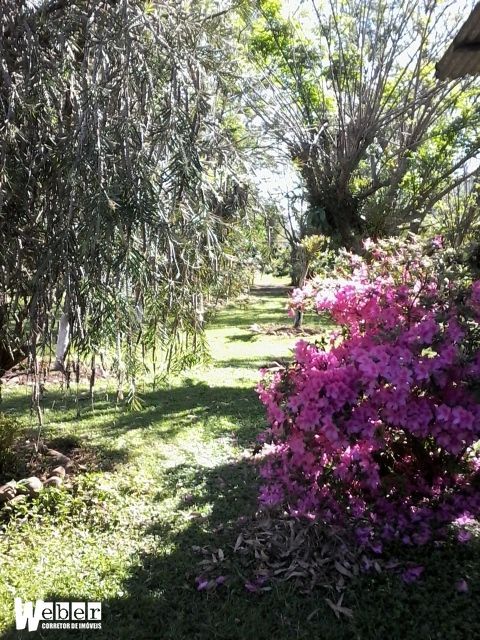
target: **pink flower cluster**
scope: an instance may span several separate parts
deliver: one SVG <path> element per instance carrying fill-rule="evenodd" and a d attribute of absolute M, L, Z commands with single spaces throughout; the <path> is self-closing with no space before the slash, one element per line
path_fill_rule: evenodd
<path fill-rule="evenodd" d="M 295 515 L 337 524 L 353 523 L 359 542 L 380 553 L 383 541 L 399 540 L 407 544 L 424 544 L 443 531 L 447 524 L 480 514 L 479 463 L 471 446 L 480 439 L 480 405 L 473 388 L 480 375 L 480 357 L 477 349 L 471 349 L 471 331 L 479 328 L 475 313 L 480 309 L 480 282 L 473 283 L 466 304 L 460 304 L 456 287 L 435 270 L 434 259 L 414 255 L 408 244 L 397 243 L 394 250 L 371 245 L 366 256 L 348 255 L 340 277 L 311 283 L 293 293 L 291 309 L 313 307 L 320 313 L 326 312 L 343 329 L 332 334 L 328 349 L 301 340 L 296 346 L 294 364 L 264 378 L 257 390 L 266 408 L 270 427 L 263 435 L 261 502 L 265 505 L 282 505 Z"/>

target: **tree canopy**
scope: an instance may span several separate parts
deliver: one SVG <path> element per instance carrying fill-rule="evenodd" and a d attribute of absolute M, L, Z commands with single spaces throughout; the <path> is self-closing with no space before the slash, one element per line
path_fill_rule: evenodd
<path fill-rule="evenodd" d="M 230 81 L 234 60 L 226 45 L 231 36 L 228 24 L 216 10 L 201 3 L 161 3 L 136 0 L 80 0 L 76 2 L 7 0 L 0 11 L 1 116 L 0 133 L 0 291 L 2 298 L 0 320 L 1 370 L 50 340 L 60 313 L 67 315 L 73 340 L 80 348 L 94 350 L 119 340 L 130 349 L 138 341 L 147 349 L 159 341 L 171 356 L 180 335 L 195 334 L 200 327 L 198 298 L 215 283 L 225 258 L 223 247 L 236 220 L 242 217 L 247 201 L 247 189 L 242 179 L 242 167 L 228 118 L 234 107 Z"/>
<path fill-rule="evenodd" d="M 471 78 L 454 82 L 440 82 L 435 79 L 434 64 L 449 42 L 463 15 L 457 2 L 419 2 L 412 0 L 333 0 L 323 3 L 313 0 L 306 15 L 286 16 L 281 3 L 276 0 L 261 0 L 247 18 L 252 26 L 252 32 L 246 45 L 248 57 L 255 72 L 255 83 L 250 83 L 249 103 L 269 133 L 297 165 L 309 203 L 309 222 L 312 229 L 334 235 L 342 245 L 353 246 L 361 234 L 386 235 L 398 232 L 400 228 L 418 229 L 424 218 L 438 202 L 468 178 L 478 174 L 477 163 L 472 163 L 480 148 L 478 90 Z"/>

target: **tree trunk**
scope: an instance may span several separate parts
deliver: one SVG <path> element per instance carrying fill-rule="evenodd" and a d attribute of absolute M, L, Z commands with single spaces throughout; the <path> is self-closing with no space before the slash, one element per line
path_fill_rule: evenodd
<path fill-rule="evenodd" d="M 360 247 L 360 240 L 363 230 L 363 223 L 359 211 L 360 203 L 358 199 L 350 193 L 347 180 L 332 172 L 322 162 L 313 146 L 307 145 L 291 149 L 291 157 L 299 163 L 300 172 L 303 179 L 310 211 L 310 224 L 311 232 L 322 234 L 332 237 L 344 247 L 357 252 Z"/>
<path fill-rule="evenodd" d="M 296 243 L 292 245 L 291 252 L 291 275 L 292 285 L 295 287 L 304 287 L 307 271 L 307 262 L 305 249 L 301 243 Z M 303 318 L 303 313 L 300 311 L 296 311 L 293 326 L 296 329 L 301 329 Z"/>
<path fill-rule="evenodd" d="M 69 318 L 67 313 L 63 313 L 59 322 L 56 347 L 56 356 L 54 365 L 52 368 L 53 371 L 64 371 L 64 363 L 65 357 L 70 341 L 70 327 Z"/>
<path fill-rule="evenodd" d="M 299 310 L 298 309 L 295 313 L 294 321 L 293 326 L 294 329 L 301 329 L 303 320 L 303 312 Z"/>
<path fill-rule="evenodd" d="M 311 212 L 310 217 L 311 226 L 314 231 L 333 237 L 341 246 L 354 251 L 358 251 L 363 230 L 363 224 L 359 212 L 359 201 L 345 189 L 337 185 L 322 185 L 313 189 L 308 189 L 308 200 Z"/>
<path fill-rule="evenodd" d="M 307 270 L 307 266 L 306 253 L 304 248 L 300 243 L 296 242 L 291 244 L 291 284 L 295 287 L 302 287 L 305 281 Z"/>

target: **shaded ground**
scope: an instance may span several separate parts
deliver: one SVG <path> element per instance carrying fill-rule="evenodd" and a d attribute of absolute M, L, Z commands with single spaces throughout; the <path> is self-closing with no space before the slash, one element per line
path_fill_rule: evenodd
<path fill-rule="evenodd" d="M 286 297 L 292 290 L 292 286 L 286 286 L 279 284 L 272 286 L 265 284 L 259 284 L 252 287 L 250 291 L 250 295 L 256 296 L 260 298 L 270 297 L 277 298 L 281 296 Z"/>
<path fill-rule="evenodd" d="M 10 523 L 0 536 L 0 638 L 59 638 L 191 640 L 351 639 L 366 640 L 458 640 L 480 638 L 480 548 L 477 540 L 463 545 L 419 549 L 416 560 L 425 565 L 425 579 L 416 585 L 404 585 L 393 575 L 368 576 L 358 580 L 346 603 L 356 609 L 353 620 L 336 620 L 319 593 L 303 595 L 284 584 L 263 595 L 249 594 L 240 586 L 210 594 L 195 591 L 198 558 L 191 547 L 209 545 L 229 551 L 235 541 L 231 531 L 238 519 L 256 510 L 256 481 L 254 471 L 243 453 L 254 445 L 257 434 L 264 427 L 264 414 L 253 390 L 259 366 L 288 358 L 294 337 L 252 334 L 247 327 L 257 323 L 285 325 L 284 290 L 271 287 L 254 291 L 254 304 L 241 309 L 232 304 L 220 314 L 208 332 L 214 362 L 209 368 L 198 368 L 158 391 L 144 390 L 145 410 L 132 413 L 116 411 L 107 387 L 99 395 L 93 412 L 88 401 L 82 401 L 79 420 L 74 397 L 48 389 L 46 437 L 74 435 L 101 459 L 114 462 L 110 468 L 86 476 L 79 496 L 89 497 L 88 508 L 59 496 L 54 510 L 41 503 L 33 515 Z M 103 604 L 103 629 L 86 633 L 45 631 L 41 635 L 13 630 L 13 596 L 29 600 L 100 600 Z M 7 391 L 6 408 L 29 419 L 25 395 L 13 389 Z M 457 594 L 454 581 L 464 577 L 471 588 L 468 594 Z"/>

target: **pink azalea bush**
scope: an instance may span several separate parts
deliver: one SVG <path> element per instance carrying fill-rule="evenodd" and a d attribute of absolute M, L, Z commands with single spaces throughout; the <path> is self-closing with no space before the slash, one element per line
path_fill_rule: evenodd
<path fill-rule="evenodd" d="M 445 532 L 446 525 L 455 521 L 459 528 L 480 512 L 480 461 L 474 453 L 474 445 L 480 438 L 480 401 L 475 389 L 480 375 L 479 323 L 480 305 L 480 282 L 469 283 L 436 238 L 425 245 L 411 237 L 404 241 L 366 242 L 364 255 L 342 254 L 334 277 L 310 282 L 291 296 L 290 309 L 313 309 L 328 316 L 339 328 L 321 343 L 297 342 L 293 365 L 272 374 L 266 372 L 258 390 L 267 412 L 270 428 L 263 434 L 261 502 L 267 506 L 284 506 L 292 515 L 344 526 L 351 523 L 358 541 L 375 552 L 381 552 L 383 542 L 398 540 L 408 544 L 424 544 Z"/>

